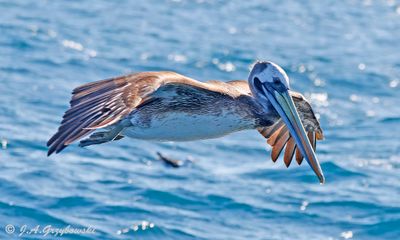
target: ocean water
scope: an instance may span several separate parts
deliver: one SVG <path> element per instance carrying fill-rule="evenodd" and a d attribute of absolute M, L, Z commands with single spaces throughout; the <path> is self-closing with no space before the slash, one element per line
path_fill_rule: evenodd
<path fill-rule="evenodd" d="M 60 239 L 383 239 L 400 239 L 400 1 L 264 1 L 260 0 L 240 1 L 183 0 L 169 1 L 92 1 L 0 0 L 0 138 L 3 146 L 0 150 L 0 239 L 54 239 L 56 232 L 46 234 L 44 229 L 93 228 L 95 233 L 65 234 Z M 137 71 L 173 70 L 200 80 L 219 79 L 223 80 L 246 79 L 251 65 L 256 59 L 271 60 L 281 65 L 288 73 L 293 89 L 306 95 L 319 115 L 326 139 L 317 144 L 317 153 L 326 177 L 326 184 L 321 186 L 308 165 L 293 165 L 287 170 L 281 159 L 275 165 L 270 159 L 270 149 L 257 131 L 243 131 L 219 139 L 182 143 L 158 143 L 126 139 L 112 143 L 83 149 L 74 144 L 58 155 L 46 157 L 46 142 L 56 130 L 69 101 L 71 89 L 81 84 Z M 174 158 L 192 160 L 179 169 L 167 167 L 157 159 L 157 151 Z"/>

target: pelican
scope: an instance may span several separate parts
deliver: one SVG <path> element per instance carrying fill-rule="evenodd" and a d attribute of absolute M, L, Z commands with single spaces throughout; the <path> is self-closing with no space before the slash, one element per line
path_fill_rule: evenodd
<path fill-rule="evenodd" d="M 65 113 L 58 131 L 47 141 L 48 155 L 59 152 L 72 143 L 90 134 L 88 138 L 81 140 L 79 146 L 83 147 L 118 140 L 124 137 L 147 140 L 164 141 L 186 141 L 216 138 L 235 132 L 248 129 L 257 129 L 267 140 L 272 147 L 271 158 L 275 163 L 285 146 L 284 162 L 288 168 L 295 155 L 298 164 L 300 165 L 304 157 L 322 184 L 325 180 L 319 162 L 315 154 L 316 140 L 324 139 L 322 131 L 309 102 L 299 93 L 290 90 L 289 79 L 284 70 L 275 63 L 266 61 L 258 61 L 253 66 L 248 77 L 248 81 L 238 80 L 226 82 L 213 80 L 205 82 L 201 82 L 174 72 L 141 72 L 109 79 L 88 83 L 78 87 L 73 90 L 69 108 Z"/>

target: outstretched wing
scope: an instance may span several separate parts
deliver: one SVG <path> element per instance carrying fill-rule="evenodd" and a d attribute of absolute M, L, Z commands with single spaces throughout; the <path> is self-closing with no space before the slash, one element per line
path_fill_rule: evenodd
<path fill-rule="evenodd" d="M 277 160 L 283 149 L 285 146 L 284 159 L 284 163 L 288 168 L 295 154 L 296 161 L 299 165 L 302 163 L 303 157 L 296 145 L 295 140 L 291 136 L 288 129 L 282 119 L 281 119 L 272 126 L 258 129 L 263 136 L 268 139 L 267 143 L 272 146 L 271 158 L 274 162 Z M 305 98 L 304 96 L 299 93 L 291 91 L 290 94 L 291 95 L 296 107 L 303 125 L 308 136 L 309 140 L 315 151 L 316 147 L 316 140 L 323 140 L 323 133 L 318 120 L 315 115 L 309 102 Z"/>
<path fill-rule="evenodd" d="M 143 104 L 154 98 L 170 94 L 179 89 L 195 88 L 201 90 L 204 94 L 219 93 L 221 88 L 226 88 L 224 92 L 233 97 L 243 94 L 235 88 L 223 82 L 211 81 L 207 83 L 203 83 L 173 72 L 142 72 L 120 77 L 89 83 L 78 87 L 73 90 L 69 109 L 65 112 L 61 125 L 58 130 L 47 143 L 49 156 L 54 152 L 58 153 L 70 144 L 79 139 L 89 134 L 97 129 L 106 127 L 116 123 L 131 113 L 134 109 L 138 108 Z"/>
<path fill-rule="evenodd" d="M 145 97 L 157 87 L 157 77 L 141 74 L 133 74 L 125 76 L 109 79 L 93 82 L 75 88 L 72 92 L 72 97 L 70 103 L 70 107 L 65 113 L 62 121 L 57 133 L 52 136 L 47 143 L 48 149 L 48 156 L 54 152 L 58 153 L 74 141 L 87 135 L 96 129 L 108 126 L 118 121 L 129 114 L 134 108 L 142 102 Z M 149 85 L 142 84 L 145 82 L 153 83 Z"/>

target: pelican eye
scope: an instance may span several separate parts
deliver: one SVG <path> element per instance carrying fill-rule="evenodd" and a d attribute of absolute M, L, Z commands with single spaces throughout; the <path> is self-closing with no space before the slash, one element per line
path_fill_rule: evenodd
<path fill-rule="evenodd" d="M 273 82 L 276 83 L 280 83 L 281 82 L 279 77 L 273 77 Z"/>

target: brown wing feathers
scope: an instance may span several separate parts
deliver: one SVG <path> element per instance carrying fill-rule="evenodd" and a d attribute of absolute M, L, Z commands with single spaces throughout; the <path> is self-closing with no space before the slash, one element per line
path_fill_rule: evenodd
<path fill-rule="evenodd" d="M 304 158 L 299 149 L 299 148 L 296 147 L 296 163 L 297 161 L 298 165 L 302 165 L 301 164 Z"/>
<path fill-rule="evenodd" d="M 282 129 L 274 145 L 273 146 L 271 154 L 271 157 L 274 162 L 277 160 L 285 145 L 289 139 L 290 137 L 289 131 L 288 131 L 287 128 L 283 129 Z"/>
<path fill-rule="evenodd" d="M 105 127 L 116 122 L 128 114 L 136 104 L 134 99 L 130 99 L 131 95 L 128 88 L 131 83 L 128 80 L 130 76 L 121 77 L 89 83 L 76 88 L 72 92 L 73 96 L 70 102 L 70 107 L 65 113 L 61 125 L 56 134 L 46 143 L 49 147 L 48 156 L 54 152 L 58 153 L 71 143 L 82 137 L 87 135 L 98 128 Z"/>
<path fill-rule="evenodd" d="M 272 135 L 273 134 L 279 129 L 283 126 L 284 126 L 284 122 L 281 120 L 280 120 L 273 125 L 274 126 L 263 128 L 258 128 L 258 130 L 262 136 L 263 135 L 266 139 L 269 139 Z"/>
<path fill-rule="evenodd" d="M 296 145 L 294 139 L 295 138 L 290 138 L 287 143 L 284 155 L 284 163 L 288 168 L 292 160 L 296 149 Z"/>

